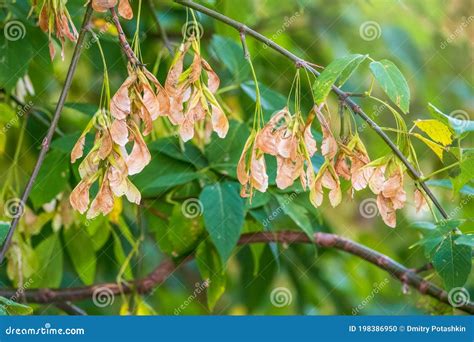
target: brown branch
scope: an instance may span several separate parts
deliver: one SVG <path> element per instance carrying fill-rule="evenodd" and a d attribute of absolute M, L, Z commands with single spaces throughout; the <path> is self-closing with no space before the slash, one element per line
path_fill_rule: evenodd
<path fill-rule="evenodd" d="M 117 29 L 119 42 L 125 55 L 130 63 L 135 66 L 139 66 L 142 65 L 142 64 L 133 51 L 128 42 L 126 36 L 120 23 L 120 21 L 116 11 L 115 7 L 111 7 L 110 10 L 114 24 Z"/>
<path fill-rule="evenodd" d="M 92 6 L 90 2 L 87 7 L 82 25 L 67 74 L 66 79 L 61 92 L 49 129 L 45 138 L 43 139 L 40 152 L 34 168 L 23 193 L 21 199 L 20 206 L 25 206 L 39 171 L 42 165 L 59 121 L 60 115 L 65 103 L 72 81 L 82 49 L 85 36 L 87 32 L 92 13 Z M 7 236 L 0 252 L 0 266 L 9 247 L 16 228 L 22 215 L 16 215 L 12 220 Z"/>
<path fill-rule="evenodd" d="M 334 85 L 333 84 L 332 90 L 352 111 L 358 115 L 380 136 L 393 152 L 403 163 L 406 167 L 410 176 L 419 183 L 423 190 L 440 212 L 444 219 L 448 219 L 448 216 L 444 209 L 426 184 L 421 178 L 420 174 L 399 149 L 396 145 L 382 129 L 364 112 L 360 106 L 350 99 L 350 95 Z M 189 0 L 173 0 L 179 4 L 191 8 L 216 19 L 234 28 L 241 34 L 246 34 L 252 37 L 270 47 L 295 63 L 299 67 L 303 67 L 318 77 L 321 73 L 311 66 L 313 64 L 302 59 L 258 32 L 249 28 L 244 24 L 206 7 Z"/>
<path fill-rule="evenodd" d="M 412 270 L 407 268 L 388 257 L 363 245 L 337 235 L 319 232 L 314 234 L 314 239 L 310 240 L 306 233 L 295 231 L 282 231 L 278 232 L 262 232 L 243 234 L 237 244 L 244 245 L 255 243 L 265 243 L 276 242 L 288 244 L 297 243 L 312 243 L 323 248 L 334 248 L 356 256 L 367 261 L 384 270 L 403 283 L 417 290 L 423 295 L 427 295 L 449 305 L 448 296 L 446 292 L 434 284 L 425 280 Z M 40 289 L 24 291 L 24 297 L 28 302 L 45 303 L 81 300 L 92 297 L 97 293 L 106 289 L 108 293 L 116 295 L 120 294 L 122 289 L 123 293 L 131 293 L 134 289 L 139 293 L 148 293 L 168 279 L 171 274 L 181 265 L 191 260 L 194 256 L 189 256 L 178 264 L 168 259 L 159 265 L 154 271 L 144 278 L 137 281 L 131 285 L 124 283 L 120 286 L 115 283 L 107 283 L 78 288 L 58 289 Z M 474 315 L 474 303 L 468 302 L 456 308 Z M 16 293 L 16 289 L 0 289 L 0 296 L 11 297 Z"/>

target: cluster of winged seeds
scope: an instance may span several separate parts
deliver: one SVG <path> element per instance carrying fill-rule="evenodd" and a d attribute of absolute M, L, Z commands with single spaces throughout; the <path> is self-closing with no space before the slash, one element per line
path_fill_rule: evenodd
<path fill-rule="evenodd" d="M 350 183 L 349 195 L 352 197 L 355 191 L 359 191 L 368 187 L 377 197 L 376 201 L 381 217 L 388 226 L 395 227 L 396 223 L 396 210 L 404 207 L 406 200 L 406 193 L 404 189 L 403 168 L 393 157 L 385 157 L 371 161 L 364 145 L 358 135 L 352 136 L 347 144 L 338 141 L 332 131 L 329 120 L 321 111 L 322 107 L 315 105 L 304 123 L 300 115 L 291 114 L 287 107 L 277 112 L 262 129 L 253 131 L 246 143 L 237 167 L 237 175 L 242 187 L 241 196 L 246 197 L 253 197 L 253 188 L 264 193 L 268 187 L 268 176 L 266 171 L 265 154 L 275 156 L 277 163 L 276 185 L 280 189 L 285 189 L 292 185 L 296 179 L 300 179 L 303 190 L 309 189 L 311 203 L 317 208 L 323 203 L 324 189 L 327 189 L 330 204 L 334 207 L 340 204 L 342 199 L 341 182 L 341 177 Z M 324 162 L 317 171 L 313 167 L 311 158 L 317 150 L 316 142 L 311 132 L 311 123 L 316 116 L 321 128 L 322 136 L 321 153 L 324 158 Z M 415 204 L 418 211 L 427 203 L 421 191 L 415 190 Z"/>
<path fill-rule="evenodd" d="M 221 139 L 225 137 L 229 128 L 228 120 L 215 96 L 220 83 L 219 77 L 200 53 L 200 42 L 192 35 L 181 44 L 172 62 L 164 86 L 142 65 L 129 65 L 127 78 L 112 98 L 109 105 L 101 109 L 85 129 L 72 151 L 71 158 L 73 163 L 83 155 L 87 133 L 95 126 L 97 130 L 93 146 L 79 166 L 81 181 L 71 193 L 70 202 L 75 209 L 91 218 L 112 212 L 115 198 L 125 195 L 130 202 L 140 204 L 141 194 L 128 177 L 141 172 L 152 158 L 143 137 L 152 132 L 154 120 L 161 116 L 167 117 L 176 126 L 183 141 L 187 141 L 196 136 L 199 141 L 207 141 L 214 130 Z M 268 123 L 254 128 L 246 142 L 237 166 L 237 177 L 242 186 L 241 196 L 253 198 L 254 189 L 264 193 L 269 183 L 264 155 L 275 157 L 277 165 L 276 184 L 279 189 L 287 189 L 299 178 L 303 190 L 309 189 L 311 203 L 318 208 L 323 202 L 325 188 L 330 203 L 334 208 L 342 201 L 341 178 L 350 183 L 349 196 L 368 187 L 377 197 L 376 201 L 381 217 L 388 226 L 396 227 L 396 210 L 403 208 L 406 201 L 406 193 L 404 189 L 403 168 L 391 155 L 371 161 L 364 145 L 357 134 L 340 141 L 334 134 L 328 118 L 322 111 L 323 106 L 314 105 L 305 121 L 299 110 L 292 114 L 287 106 L 275 113 Z M 127 19 L 134 17 L 128 0 L 92 0 L 92 6 L 97 11 L 103 12 L 117 5 L 121 16 Z M 70 33 L 68 24 L 69 16 L 65 9 L 55 12 L 56 34 L 60 37 L 74 38 L 77 33 Z M 314 117 L 319 123 L 322 134 L 321 153 L 325 162 L 317 169 L 313 168 L 312 159 L 318 149 L 311 128 Z M 41 26 L 52 32 L 50 18 L 47 26 L 44 18 L 49 18 L 50 0 L 45 0 L 42 11 L 46 11 Z M 415 190 L 415 205 L 418 211 L 427 203 L 421 191 Z M 90 188 L 97 182 L 99 186 L 97 194 L 90 204 Z M 186 55 L 193 59 L 185 69 Z"/>
<path fill-rule="evenodd" d="M 43 32 L 48 33 L 49 39 L 49 50 L 51 59 L 54 59 L 55 53 L 55 48 L 52 39 L 52 34 L 55 34 L 56 38 L 60 41 L 62 46 L 61 53 L 62 60 L 64 57 L 64 46 L 65 38 L 67 38 L 71 41 L 76 41 L 78 37 L 78 33 L 66 7 L 67 0 L 44 0 L 39 11 L 39 26 Z M 36 8 L 36 2 L 35 0 L 33 8 Z"/>
<path fill-rule="evenodd" d="M 229 126 L 228 121 L 220 105 L 214 96 L 219 86 L 220 79 L 207 62 L 201 57 L 198 42 L 191 36 L 180 47 L 173 61 L 164 88 L 153 74 L 142 65 L 128 65 L 128 76 L 107 105 L 100 109 L 82 133 L 71 153 L 72 163 L 83 156 L 87 134 L 96 126 L 96 132 L 93 146 L 79 166 L 81 180 L 72 192 L 70 198 L 71 205 L 81 213 L 87 212 L 87 217 L 92 218 L 100 214 L 109 214 L 113 209 L 115 197 L 125 196 L 132 203 L 141 203 L 141 194 L 130 180 L 129 176 L 140 173 L 151 160 L 151 155 L 143 138 L 153 131 L 153 122 L 160 116 L 167 117 L 173 125 L 179 125 L 179 133 L 184 141 L 193 138 L 196 124 L 210 117 L 202 131 L 199 126 L 197 131 L 210 135 L 213 129 L 222 138 L 226 136 Z M 184 70 L 184 57 L 191 48 L 194 54 L 193 61 L 189 67 Z M 97 182 L 99 186 L 97 194 L 90 204 L 90 188 Z"/>

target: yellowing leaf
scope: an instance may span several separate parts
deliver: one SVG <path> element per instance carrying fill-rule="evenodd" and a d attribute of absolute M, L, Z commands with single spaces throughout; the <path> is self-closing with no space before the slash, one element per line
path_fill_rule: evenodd
<path fill-rule="evenodd" d="M 123 205 L 122 204 L 122 198 L 118 197 L 117 196 L 114 200 L 114 203 L 112 211 L 109 214 L 109 218 L 112 223 L 118 224 L 120 216 L 122 212 Z"/>
<path fill-rule="evenodd" d="M 429 136 L 432 140 L 441 144 L 444 146 L 449 146 L 452 142 L 452 132 L 450 128 L 446 125 L 440 121 L 433 119 L 427 120 L 419 120 L 415 121 L 415 125 L 421 130 Z"/>
<path fill-rule="evenodd" d="M 119 311 L 119 315 L 121 316 L 125 316 L 130 315 L 129 305 L 127 301 L 124 301 L 121 306 Z"/>
<path fill-rule="evenodd" d="M 428 139 L 417 133 L 412 134 L 417 138 L 419 139 L 423 142 L 438 156 L 441 161 L 443 161 L 443 153 L 444 149 L 443 146 L 440 145 Z"/>

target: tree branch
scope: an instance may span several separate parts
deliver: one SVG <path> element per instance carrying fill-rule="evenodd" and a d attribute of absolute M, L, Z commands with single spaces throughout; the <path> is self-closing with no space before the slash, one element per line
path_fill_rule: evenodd
<path fill-rule="evenodd" d="M 123 51 L 129 61 L 132 65 L 142 65 L 142 64 L 131 48 L 128 42 L 125 34 L 119 20 L 115 7 L 111 7 L 110 10 L 115 27 L 116 26 L 118 33 L 118 38 Z"/>
<path fill-rule="evenodd" d="M 420 174 L 382 129 L 350 98 L 350 94 L 345 92 L 333 85 L 332 90 L 353 112 L 357 114 L 380 136 L 393 152 L 403 163 L 407 168 L 409 173 L 414 180 L 418 182 L 426 194 L 437 208 L 443 217 L 448 220 L 448 215 L 433 193 L 421 178 Z M 173 0 L 179 4 L 191 8 L 216 19 L 236 29 L 241 34 L 247 34 L 255 38 L 294 62 L 297 66 L 302 66 L 318 77 L 320 74 L 317 70 L 313 68 L 309 62 L 302 59 L 292 53 L 258 32 L 251 29 L 244 24 L 206 7 L 188 0 Z"/>
<path fill-rule="evenodd" d="M 278 232 L 260 232 L 243 234 L 237 244 L 244 245 L 255 243 L 265 243 L 276 242 L 288 244 L 299 243 L 311 243 L 323 248 L 334 248 L 359 257 L 386 271 L 395 278 L 418 291 L 423 295 L 427 295 L 449 305 L 448 294 L 436 285 L 423 279 L 413 270 L 407 268 L 381 253 L 353 241 L 334 234 L 318 232 L 314 234 L 314 240 L 310 239 L 305 233 L 296 231 L 282 231 Z M 194 256 L 189 256 L 178 264 L 168 259 L 163 262 L 152 272 L 144 278 L 136 281 L 130 285 L 125 283 L 121 285 L 114 283 L 107 283 L 78 288 L 58 289 L 40 289 L 24 291 L 24 297 L 28 302 L 45 303 L 82 300 L 93 297 L 97 293 L 106 289 L 108 293 L 116 295 L 120 294 L 122 289 L 123 293 L 131 293 L 134 289 L 139 293 L 144 294 L 150 292 L 169 278 L 172 273 L 181 265 L 191 260 Z M 474 303 L 468 302 L 456 308 L 474 315 Z M 0 289 L 0 296 L 9 297 L 15 295 L 16 290 Z"/>
<path fill-rule="evenodd" d="M 67 97 L 77 65 L 83 45 L 84 40 L 91 17 L 92 13 L 92 6 L 90 2 L 86 10 L 78 39 L 74 51 L 68 71 L 53 117 L 49 129 L 45 138 L 43 139 L 41 149 L 33 171 L 28 181 L 21 198 L 21 206 L 25 205 L 33 186 L 39 171 L 42 165 L 59 121 L 60 115 Z M 0 265 L 1 265 L 11 242 L 13 235 L 22 215 L 16 215 L 12 220 L 7 236 L 0 252 Z"/>

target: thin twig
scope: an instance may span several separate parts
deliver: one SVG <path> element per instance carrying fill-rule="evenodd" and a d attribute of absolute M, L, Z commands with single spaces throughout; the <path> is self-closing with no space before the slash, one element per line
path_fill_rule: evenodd
<path fill-rule="evenodd" d="M 92 6 L 90 2 L 86 10 L 78 39 L 74 51 L 68 71 L 50 126 L 46 136 L 43 140 L 37 161 L 21 198 L 20 206 L 25 206 L 39 171 L 43 163 L 45 157 L 48 150 L 56 128 L 70 88 L 83 45 L 84 40 L 91 17 L 92 13 Z M 12 221 L 7 236 L 0 252 L 0 264 L 2 263 L 10 244 L 15 230 L 22 215 L 16 215 Z"/>
<path fill-rule="evenodd" d="M 125 34 L 119 20 L 115 7 L 111 7 L 110 10 L 114 24 L 117 29 L 118 33 L 118 38 L 123 51 L 127 58 L 130 63 L 135 66 L 139 66 L 142 65 L 142 64 L 133 51 L 128 42 Z"/>
<path fill-rule="evenodd" d="M 245 33 L 242 29 L 240 32 L 240 37 L 242 45 L 244 57 L 247 61 L 250 57 L 250 55 L 248 50 L 248 46 L 247 46 Z"/>
<path fill-rule="evenodd" d="M 243 234 L 240 238 L 238 245 L 245 245 L 255 243 L 266 243 L 277 242 L 286 244 L 301 243 L 311 243 L 323 248 L 332 248 L 340 250 L 361 258 L 386 271 L 396 279 L 418 291 L 423 295 L 427 295 L 449 305 L 448 294 L 436 285 L 424 279 L 411 269 L 409 269 L 383 254 L 351 240 L 344 238 L 339 235 L 319 232 L 314 234 L 314 238 L 310 239 L 305 233 L 296 231 L 280 231 L 278 232 L 260 232 Z M 147 276 L 130 284 L 124 283 L 120 285 L 113 283 L 98 284 L 79 288 L 57 289 L 37 289 L 24 291 L 26 300 L 30 302 L 45 303 L 81 300 L 93 297 L 100 291 L 106 291 L 115 295 L 122 293 L 129 293 L 135 290 L 140 294 L 148 293 L 161 284 L 181 265 L 191 260 L 194 256 L 190 255 L 178 264 L 168 259 L 163 262 Z M 474 315 L 474 303 L 469 301 L 456 308 Z M 15 294 L 16 289 L 0 289 L 0 296 L 9 297 Z"/>
<path fill-rule="evenodd" d="M 398 148 L 388 136 L 362 109 L 359 105 L 354 102 L 344 91 L 333 85 L 331 90 L 369 125 L 384 141 L 407 168 L 408 172 L 413 179 L 417 181 L 445 219 L 447 219 L 448 215 L 442 206 L 426 184 L 421 179 L 421 175 Z M 222 14 L 192 1 L 186 0 L 173 0 L 177 3 L 198 11 L 216 19 L 234 28 L 239 31 L 251 36 L 260 41 L 294 62 L 298 66 L 302 66 L 318 77 L 321 73 L 311 66 L 312 64 L 302 59 L 297 56 L 256 31 L 251 29 L 245 25 Z"/>
<path fill-rule="evenodd" d="M 155 22 L 155 23 L 158 28 L 159 32 L 165 46 L 168 50 L 171 56 L 172 54 L 173 56 L 174 52 L 173 47 L 170 41 L 166 32 L 166 31 L 161 24 L 158 16 L 156 12 L 155 5 L 154 6 L 153 0 L 147 0 L 147 4 L 150 10 L 152 17 Z"/>

